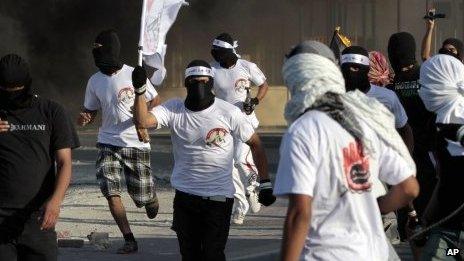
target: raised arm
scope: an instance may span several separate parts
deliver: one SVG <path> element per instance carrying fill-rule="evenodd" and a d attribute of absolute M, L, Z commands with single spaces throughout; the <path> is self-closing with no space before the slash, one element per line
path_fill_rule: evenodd
<path fill-rule="evenodd" d="M 426 22 L 426 33 L 422 41 L 421 52 L 421 57 L 423 61 L 424 61 L 430 58 L 431 56 L 432 37 L 433 35 L 434 25 L 435 21 L 433 20 L 427 19 Z"/>
<path fill-rule="evenodd" d="M 132 74 L 132 80 L 136 95 L 134 105 L 134 124 L 140 128 L 144 128 L 157 127 L 157 120 L 152 114 L 148 113 L 148 107 L 147 102 L 145 97 L 146 85 L 147 78 L 145 70 L 141 66 L 137 66 L 134 70 Z"/>

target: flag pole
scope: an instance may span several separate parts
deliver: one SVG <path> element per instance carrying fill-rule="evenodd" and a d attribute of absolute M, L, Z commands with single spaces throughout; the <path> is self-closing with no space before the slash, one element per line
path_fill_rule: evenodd
<path fill-rule="evenodd" d="M 143 57 L 143 46 L 145 29 L 146 19 L 145 20 L 146 12 L 146 0 L 143 0 L 142 5 L 141 23 L 140 30 L 140 34 L 138 50 L 138 65 L 142 67 Z M 136 125 L 136 131 L 140 142 L 148 143 L 150 140 L 147 129 L 138 127 Z"/>
<path fill-rule="evenodd" d="M 138 65 L 141 66 L 142 66 L 143 56 L 143 46 L 145 29 L 146 21 L 146 0 L 143 0 L 142 5 L 141 23 L 140 30 L 140 34 L 138 50 Z"/>

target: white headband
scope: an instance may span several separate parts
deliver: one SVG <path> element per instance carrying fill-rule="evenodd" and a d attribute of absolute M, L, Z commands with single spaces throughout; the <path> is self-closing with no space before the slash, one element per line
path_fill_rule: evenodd
<path fill-rule="evenodd" d="M 234 41 L 233 45 L 232 45 L 229 43 L 221 40 L 215 39 L 213 41 L 213 45 L 216 46 L 229 49 L 233 49 L 237 47 L 238 47 L 238 45 L 237 41 Z"/>
<path fill-rule="evenodd" d="M 202 66 L 193 66 L 195 67 L 190 67 L 185 70 L 185 78 L 189 77 L 190 76 L 203 76 L 214 77 L 213 72 L 214 71 L 210 68 L 209 68 Z"/>
<path fill-rule="evenodd" d="M 370 65 L 370 62 L 368 57 L 363 55 L 357 54 L 345 54 L 341 56 L 341 64 L 348 63 L 353 63 L 360 64 L 368 66 Z"/>

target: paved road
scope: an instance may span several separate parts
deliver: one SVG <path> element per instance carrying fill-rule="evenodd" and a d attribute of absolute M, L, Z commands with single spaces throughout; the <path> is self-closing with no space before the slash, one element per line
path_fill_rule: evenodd
<path fill-rule="evenodd" d="M 81 139 L 82 147 L 74 152 L 74 175 L 71 188 L 66 199 L 57 231 L 66 231 L 71 237 L 84 239 L 91 231 L 109 232 L 111 240 L 111 247 L 102 251 L 87 243 L 81 249 L 67 248 L 60 248 L 59 260 L 65 261 L 90 260 L 114 261 L 125 260 L 180 260 L 177 242 L 175 235 L 170 229 L 172 218 L 172 202 L 173 192 L 169 185 L 169 177 L 173 162 L 171 153 L 172 149 L 169 136 L 165 135 L 157 135 L 152 137 L 152 165 L 153 171 L 158 180 L 159 194 L 161 205 L 160 213 L 154 221 L 146 218 L 143 209 L 137 209 L 126 194 L 123 198 L 134 233 L 138 238 L 140 249 L 139 254 L 124 256 L 114 254 L 122 240 L 107 208 L 105 199 L 101 197 L 95 179 L 94 161 L 98 153 L 94 145 L 96 138 L 94 134 L 82 134 Z M 286 209 L 286 201 L 280 198 L 273 206 L 266 208 L 254 215 L 249 215 L 243 226 L 232 226 L 226 250 L 227 260 L 277 260 L 280 245 L 282 226 Z M 269 159 L 271 176 L 275 176 L 278 160 L 278 148 L 281 140 L 280 135 L 268 134 L 262 137 Z M 395 247 L 403 260 L 412 260 L 409 249 L 404 244 Z"/>

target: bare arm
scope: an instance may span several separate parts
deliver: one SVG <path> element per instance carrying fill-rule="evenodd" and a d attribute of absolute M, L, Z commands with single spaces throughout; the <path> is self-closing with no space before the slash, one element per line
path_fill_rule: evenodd
<path fill-rule="evenodd" d="M 412 156 L 412 154 L 414 150 L 414 139 L 412 129 L 408 123 L 406 125 L 401 128 L 397 129 L 397 130 L 399 134 L 402 138 Z"/>
<path fill-rule="evenodd" d="M 59 216 L 60 208 L 62 202 L 64 198 L 71 179 L 72 167 L 71 152 L 71 148 L 64 148 L 56 151 L 55 155 L 57 168 L 57 172 L 54 192 L 45 204 L 44 207 L 44 211 L 42 219 L 41 229 L 45 230 L 53 228 L 56 224 Z"/>
<path fill-rule="evenodd" d="M 412 200 L 418 196 L 419 192 L 419 186 L 417 181 L 414 176 L 410 176 L 410 177 L 398 184 L 391 187 L 391 188 L 386 195 L 378 198 L 378 203 L 380 211 L 383 214 L 389 213 L 409 204 Z"/>
<path fill-rule="evenodd" d="M 311 213 L 312 197 L 306 195 L 294 194 L 289 194 L 289 205 L 284 226 L 283 239 L 281 249 L 281 260 L 286 261 L 293 261 L 299 260 L 310 225 Z"/>
<path fill-rule="evenodd" d="M 145 96 L 146 95 L 136 95 L 135 99 L 134 110 L 134 123 L 137 127 L 141 128 L 145 128 L 156 127 L 158 123 L 156 119 L 152 114 L 148 113 L 148 109 L 147 102 Z"/>
<path fill-rule="evenodd" d="M 426 23 L 427 27 L 426 32 L 422 41 L 421 51 L 421 55 L 423 62 L 431 57 L 431 51 L 432 39 L 434 27 L 434 20 L 427 20 Z"/>
<path fill-rule="evenodd" d="M 261 141 L 259 137 L 255 132 L 251 137 L 246 143 L 249 145 L 252 152 L 253 159 L 256 165 L 260 179 L 261 180 L 269 180 L 268 168 L 268 164 L 266 155 Z"/>
<path fill-rule="evenodd" d="M 258 91 L 256 98 L 258 98 L 259 101 L 262 101 L 267 93 L 267 92 L 269 88 L 269 87 L 266 81 L 263 84 L 258 87 L 259 88 Z"/>

